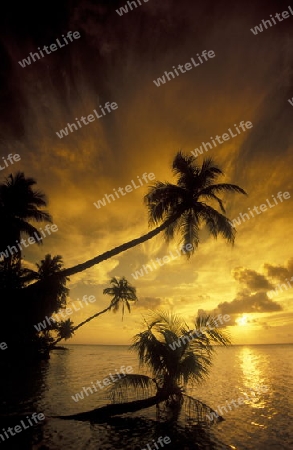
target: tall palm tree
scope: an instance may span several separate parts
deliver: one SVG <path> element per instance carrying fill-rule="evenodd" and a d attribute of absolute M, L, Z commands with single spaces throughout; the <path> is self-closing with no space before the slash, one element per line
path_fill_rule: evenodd
<path fill-rule="evenodd" d="M 134 343 L 131 348 L 137 352 L 140 364 L 145 367 L 151 372 L 151 376 L 136 374 L 117 374 L 116 379 L 111 388 L 111 397 L 113 401 L 127 398 L 127 393 L 139 395 L 144 390 L 155 388 L 155 395 L 141 400 L 136 400 L 119 404 L 113 404 L 90 411 L 69 416 L 62 417 L 82 420 L 97 419 L 138 410 L 163 403 L 168 410 L 175 412 L 177 418 L 185 401 L 190 409 L 190 413 L 197 417 L 198 421 L 206 421 L 206 415 L 212 411 L 210 407 L 186 394 L 186 387 L 188 383 L 198 383 L 204 380 L 208 375 L 215 349 L 214 344 L 227 346 L 230 342 L 228 335 L 219 329 L 214 318 L 208 315 L 198 316 L 195 321 L 195 330 L 190 330 L 182 319 L 177 316 L 163 312 L 157 312 L 151 316 L 150 320 L 145 321 L 146 329 L 134 336 Z M 174 346 L 175 341 L 178 345 Z"/>
<path fill-rule="evenodd" d="M 174 175 L 178 177 L 177 184 L 162 182 L 157 182 L 150 189 L 144 200 L 148 208 L 150 225 L 157 225 L 156 228 L 138 238 L 132 240 L 76 266 L 62 270 L 64 275 L 69 276 L 76 274 L 148 240 L 164 231 L 166 240 L 170 241 L 176 232 L 180 233 L 182 242 L 193 244 L 194 250 L 199 245 L 199 231 L 202 225 L 206 225 L 210 234 L 216 238 L 220 234 L 229 242 L 233 244 L 235 237 L 235 230 L 227 217 L 222 199 L 217 194 L 228 192 L 246 194 L 244 190 L 237 185 L 224 183 L 215 184 L 216 179 L 225 173 L 210 159 L 205 159 L 200 167 L 195 158 L 178 152 L 174 159 L 172 168 Z M 221 212 L 209 205 L 209 201 L 216 202 Z M 192 252 L 186 252 L 188 258 Z"/>
<path fill-rule="evenodd" d="M 63 328 L 58 338 L 52 345 L 55 345 L 64 338 L 67 339 L 73 335 L 75 331 L 85 324 L 104 313 L 111 310 L 115 313 L 119 310 L 120 305 L 122 304 L 122 321 L 124 315 L 125 309 L 125 305 L 130 314 L 131 308 L 131 302 L 135 302 L 138 300 L 136 294 L 136 288 L 127 281 L 125 277 L 123 277 L 120 279 L 113 277 L 110 281 L 111 287 L 103 289 L 103 294 L 112 296 L 110 304 L 108 307 L 101 311 L 96 313 L 92 316 L 83 321 L 76 326 L 73 326 L 73 324 L 68 324 L 64 332 Z"/>
<path fill-rule="evenodd" d="M 33 178 L 26 178 L 23 172 L 17 172 L 14 177 L 11 173 L 0 186 L 0 211 L 1 215 L 0 228 L 0 251 L 4 251 L 9 246 L 15 246 L 17 249 L 17 255 L 20 260 L 21 252 L 15 241 L 19 242 L 22 235 L 29 237 L 35 237 L 35 232 L 40 240 L 36 244 L 42 244 L 42 237 L 40 231 L 29 222 L 52 222 L 52 219 L 48 212 L 40 209 L 47 206 L 47 200 L 45 196 L 41 191 L 32 189 L 36 182 Z M 12 257 L 8 257 L 6 261 L 11 261 Z"/>

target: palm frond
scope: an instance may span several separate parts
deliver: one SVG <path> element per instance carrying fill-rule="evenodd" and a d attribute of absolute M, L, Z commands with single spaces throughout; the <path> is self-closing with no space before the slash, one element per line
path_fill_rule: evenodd
<path fill-rule="evenodd" d="M 217 412 L 210 407 L 204 403 L 188 395 L 183 394 L 184 402 L 184 409 L 185 413 L 188 417 L 189 420 L 194 420 L 198 423 L 203 423 L 209 425 L 224 420 L 222 416 L 219 416 Z"/>
<path fill-rule="evenodd" d="M 159 181 L 149 188 L 149 192 L 144 196 L 144 203 L 148 206 L 149 225 L 155 225 L 161 221 L 166 220 L 168 215 L 172 216 L 180 204 L 184 204 L 184 199 L 186 196 L 186 191 L 180 187 L 176 185 L 166 182 L 159 182 Z"/>
<path fill-rule="evenodd" d="M 180 229 L 182 237 L 181 240 L 181 244 L 185 246 L 188 244 L 192 244 L 193 247 L 191 251 L 187 252 L 186 256 L 188 260 L 198 246 L 199 242 L 199 226 L 198 217 L 194 210 L 191 209 L 183 214 L 180 225 Z"/>
<path fill-rule="evenodd" d="M 225 214 L 226 212 L 225 208 L 223 204 L 223 201 L 218 197 L 214 194 L 210 192 L 206 192 L 208 193 L 199 193 L 198 197 L 202 196 L 211 199 L 215 200 L 219 205 L 222 212 Z"/>
<path fill-rule="evenodd" d="M 196 165 L 196 160 L 193 156 L 189 156 L 185 155 L 180 151 L 175 155 L 172 166 L 173 173 L 178 176 L 178 185 L 183 187 L 189 186 L 191 187 L 194 182 L 194 180 L 200 172 L 200 168 Z"/>
<path fill-rule="evenodd" d="M 216 317 L 206 314 L 208 315 L 199 315 L 195 320 L 195 326 L 196 330 L 197 330 L 210 338 L 212 342 L 218 344 L 226 346 L 232 343 L 227 332 L 223 328 L 219 328 L 218 322 Z"/>
<path fill-rule="evenodd" d="M 113 376 L 114 380 L 109 389 L 109 397 L 113 403 L 122 402 L 126 401 L 129 397 L 138 399 L 144 397 L 149 396 L 154 394 L 156 387 L 154 380 L 148 376 L 140 374 L 118 374 Z"/>
<path fill-rule="evenodd" d="M 221 192 L 232 192 L 240 193 L 246 195 L 247 195 L 246 191 L 239 187 L 239 186 L 232 184 L 224 183 L 220 183 L 218 184 L 210 185 L 207 187 L 199 191 L 198 195 L 201 196 L 199 195 L 215 194 Z"/>
<path fill-rule="evenodd" d="M 197 203 L 198 213 L 202 219 L 203 219 L 207 226 L 211 235 L 216 238 L 221 235 L 230 243 L 234 243 L 236 231 L 233 227 L 228 218 L 211 207 L 205 204 L 201 204 L 201 206 L 199 209 L 199 203 Z"/>
<path fill-rule="evenodd" d="M 169 379 L 176 383 L 185 385 L 189 381 L 199 382 L 205 378 L 208 374 L 212 356 L 214 350 L 212 344 L 215 343 L 227 345 L 228 341 L 225 335 L 218 330 L 209 330 L 203 333 L 197 333 L 195 338 L 182 319 L 169 313 L 162 311 L 152 314 L 147 322 L 147 329 L 134 337 L 134 343 L 131 348 L 138 353 L 140 364 L 146 366 L 152 371 L 153 375 L 156 379 L 166 380 Z M 207 323 L 208 319 L 204 317 L 197 320 L 200 327 Z M 179 342 L 180 345 L 174 345 L 174 342 Z"/>
<path fill-rule="evenodd" d="M 214 162 L 212 158 L 205 158 L 203 162 L 201 168 L 198 178 L 201 188 L 207 187 L 211 185 L 213 181 L 219 177 L 220 175 L 224 175 L 224 173 Z"/>

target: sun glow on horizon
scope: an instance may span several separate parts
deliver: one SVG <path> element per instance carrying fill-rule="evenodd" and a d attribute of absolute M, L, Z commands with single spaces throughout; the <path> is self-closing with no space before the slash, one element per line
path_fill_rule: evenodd
<path fill-rule="evenodd" d="M 236 325 L 243 326 L 244 326 L 248 324 L 248 317 L 246 315 L 242 315 L 242 316 L 236 319 L 235 322 L 238 324 Z"/>

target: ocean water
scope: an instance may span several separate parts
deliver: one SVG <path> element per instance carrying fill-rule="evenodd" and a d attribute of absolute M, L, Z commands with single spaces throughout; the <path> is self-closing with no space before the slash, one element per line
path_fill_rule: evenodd
<path fill-rule="evenodd" d="M 292 389 L 293 357 L 293 345 L 275 345 L 235 346 L 217 349 L 209 377 L 200 385 L 188 386 L 188 393 L 215 409 L 226 406 L 226 410 L 221 410 L 225 420 L 204 430 L 186 428 L 182 425 L 176 426 L 156 422 L 155 407 L 114 419 L 108 424 L 93 424 L 71 420 L 62 420 L 51 416 L 66 415 L 89 410 L 110 403 L 105 388 L 94 391 L 76 402 L 72 397 L 86 387 L 92 387 L 91 382 L 101 381 L 124 366 L 131 366 L 134 373 L 146 373 L 139 368 L 136 355 L 124 346 L 103 346 L 67 345 L 68 351 L 54 351 L 50 359 L 25 370 L 10 372 L 1 371 L 1 414 L 9 415 L 0 427 L 6 429 L 15 414 L 29 414 L 35 411 L 44 413 L 46 418 L 42 425 L 34 428 L 31 434 L 23 432 L 0 443 L 0 448 L 44 450 L 115 450 L 122 449 L 137 450 L 145 448 L 155 450 L 153 441 L 160 437 L 170 436 L 171 443 L 158 448 L 184 450 L 195 449 L 288 450 L 293 448 L 292 423 L 293 399 Z M 230 403 L 240 397 L 245 398 L 245 392 L 248 396 L 242 405 L 227 407 L 227 401 Z M 252 398 L 251 391 L 259 386 L 266 386 L 267 391 Z"/>

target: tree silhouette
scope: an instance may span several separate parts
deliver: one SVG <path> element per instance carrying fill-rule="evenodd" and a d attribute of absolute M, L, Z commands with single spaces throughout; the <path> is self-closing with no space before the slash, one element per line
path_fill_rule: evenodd
<path fill-rule="evenodd" d="M 244 190 L 235 184 L 215 184 L 216 179 L 225 173 L 210 159 L 205 159 L 200 167 L 193 156 L 186 156 L 178 151 L 173 162 L 173 172 L 178 179 L 177 184 L 157 182 L 150 189 L 144 200 L 149 210 L 149 225 L 161 224 L 154 229 L 140 237 L 132 240 L 78 265 L 63 270 L 62 274 L 66 276 L 74 275 L 140 244 L 145 242 L 164 231 L 167 242 L 173 239 L 175 232 L 180 233 L 182 242 L 193 244 L 195 249 L 199 242 L 199 231 L 202 226 L 206 225 L 211 235 L 216 238 L 220 234 L 229 242 L 233 244 L 235 237 L 235 230 L 226 216 L 223 202 L 217 194 L 225 192 L 247 194 Z M 220 208 L 221 213 L 208 204 L 207 201 L 216 202 Z M 186 252 L 188 258 L 192 252 Z"/>
<path fill-rule="evenodd" d="M 14 177 L 11 173 L 0 186 L 0 204 L 1 218 L 0 227 L 1 231 L 0 236 L 0 247 L 2 251 L 9 245 L 15 245 L 17 239 L 19 242 L 22 234 L 29 237 L 34 237 L 35 232 L 38 236 L 40 240 L 42 238 L 40 231 L 31 224 L 30 221 L 41 222 L 43 221 L 52 223 L 52 219 L 49 213 L 39 208 L 47 207 L 47 201 L 45 196 L 41 191 L 32 189 L 36 182 L 33 178 L 26 178 L 23 172 L 17 172 Z M 41 240 L 36 243 L 41 244 Z"/>
<path fill-rule="evenodd" d="M 111 310 L 114 312 L 118 311 L 121 304 L 122 304 L 122 320 L 123 318 L 125 309 L 125 305 L 130 314 L 131 309 L 130 302 L 135 302 L 138 300 L 136 294 L 136 289 L 123 277 L 120 279 L 114 277 L 109 281 L 112 286 L 103 290 L 103 294 L 113 296 L 109 306 L 103 310 L 94 314 L 94 315 L 83 321 L 76 326 L 72 323 L 65 326 L 65 332 L 63 329 L 58 338 L 52 345 L 55 345 L 64 338 L 67 339 L 71 337 L 77 329 L 104 313 Z"/>
<path fill-rule="evenodd" d="M 212 363 L 212 357 L 215 351 L 215 344 L 227 346 L 230 342 L 228 335 L 217 327 L 216 319 L 208 315 L 198 316 L 195 320 L 195 330 L 190 330 L 182 319 L 175 315 L 162 311 L 151 314 L 150 319 L 144 322 L 145 329 L 134 336 L 134 343 L 131 348 L 138 354 L 139 362 L 151 372 L 151 376 L 136 374 L 116 374 L 115 380 L 110 389 L 110 397 L 114 403 L 117 399 L 122 402 L 130 392 L 132 396 L 140 396 L 154 388 L 155 394 L 148 398 L 117 404 L 112 404 L 86 412 L 60 417 L 69 419 L 88 420 L 104 420 L 109 417 L 139 410 L 163 403 L 164 408 L 173 418 L 177 419 L 184 403 L 188 404 L 188 414 L 199 421 L 207 421 L 206 415 L 213 411 L 210 407 L 185 393 L 185 388 L 188 383 L 199 383 L 207 377 Z M 180 340 L 180 344 L 174 347 L 174 343 Z"/>

